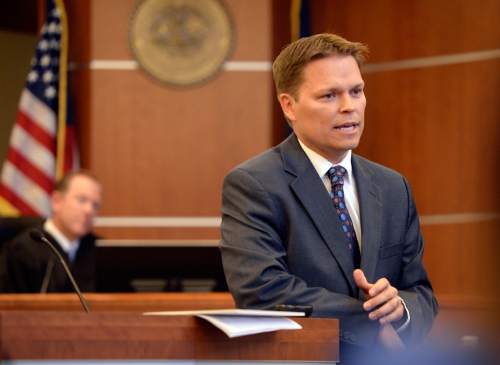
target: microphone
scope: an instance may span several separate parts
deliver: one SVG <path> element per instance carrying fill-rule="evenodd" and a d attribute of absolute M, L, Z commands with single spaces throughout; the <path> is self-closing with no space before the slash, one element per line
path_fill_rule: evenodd
<path fill-rule="evenodd" d="M 44 294 L 47 293 L 49 283 L 52 276 L 53 269 L 55 265 L 55 257 L 52 255 L 47 265 L 46 271 L 44 276 L 40 290 L 40 293 Z"/>
<path fill-rule="evenodd" d="M 87 302 L 81 292 L 71 272 L 64 259 L 58 250 L 54 246 L 45 236 L 40 230 L 36 229 L 31 229 L 29 234 L 32 239 L 37 242 L 41 242 L 49 246 L 52 252 L 54 253 L 61 263 L 74 288 L 85 311 L 88 313 L 90 312 L 89 306 Z"/>

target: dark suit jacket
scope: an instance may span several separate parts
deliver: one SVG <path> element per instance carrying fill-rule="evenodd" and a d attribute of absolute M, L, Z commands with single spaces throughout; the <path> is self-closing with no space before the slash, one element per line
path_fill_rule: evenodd
<path fill-rule="evenodd" d="M 26 230 L 5 245 L 3 258 L 5 274 L 3 280 L 5 281 L 2 285 L 4 292 L 23 293 L 36 293 L 40 291 L 44 277 L 47 273 L 47 267 L 52 266 L 47 292 L 72 292 L 73 288 L 60 262 L 46 245 L 32 240 L 29 235 L 29 230 Z M 62 249 L 55 238 L 38 226 L 58 250 L 66 261 L 81 291 L 95 291 L 96 273 L 95 236 L 90 234 L 82 238 L 74 261 L 70 263 L 67 255 Z"/>
<path fill-rule="evenodd" d="M 224 182 L 222 204 L 222 228 L 221 253 L 227 282 L 238 307 L 271 308 L 277 304 L 313 305 L 313 316 L 334 317 L 341 319 L 341 340 L 355 344 L 368 346 L 374 343 L 378 329 L 378 323 L 369 320 L 367 314 L 362 308 L 362 294 L 358 293 L 352 274 L 354 269 L 341 227 L 330 197 L 315 169 L 293 135 L 276 147 L 242 164 L 229 173 Z M 362 232 L 362 252 L 361 267 L 370 283 L 384 276 L 396 287 L 407 305 L 411 316 L 410 326 L 399 334 L 407 341 L 422 339 L 430 328 L 437 311 L 437 305 L 425 270 L 422 264 L 423 242 L 417 214 L 408 184 L 400 174 L 353 154 L 352 162 L 359 198 Z"/>

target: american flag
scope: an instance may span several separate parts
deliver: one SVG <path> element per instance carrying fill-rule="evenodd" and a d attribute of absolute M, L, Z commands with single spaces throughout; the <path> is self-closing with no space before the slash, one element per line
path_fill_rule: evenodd
<path fill-rule="evenodd" d="M 56 180 L 62 177 L 64 173 L 75 168 L 77 163 L 74 139 L 74 127 L 68 118 L 67 81 L 67 23 L 63 0 L 48 0 L 46 6 L 47 15 L 45 23 L 42 28 L 37 46 L 20 100 L 15 124 L 11 133 L 7 157 L 2 168 L 0 180 L 0 215 L 9 216 L 29 215 L 38 216 L 50 216 L 50 196 Z"/>
<path fill-rule="evenodd" d="M 310 20 L 310 11 L 311 5 L 309 0 L 292 0 L 290 10 L 291 36 L 291 41 L 294 41 L 300 38 L 310 36 L 311 34 L 310 27 L 311 29 Z"/>

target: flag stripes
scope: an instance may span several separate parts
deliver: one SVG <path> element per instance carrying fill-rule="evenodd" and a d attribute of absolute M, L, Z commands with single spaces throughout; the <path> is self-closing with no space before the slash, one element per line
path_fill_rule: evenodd
<path fill-rule="evenodd" d="M 67 111 L 68 106 L 67 99 L 67 49 L 68 43 L 66 14 L 62 0 L 47 0 L 47 17 L 41 31 L 40 36 L 20 100 L 15 124 L 12 130 L 6 160 L 3 166 L 0 179 L 0 214 L 12 216 L 25 215 L 48 216 L 50 212 L 50 197 L 57 179 L 61 177 L 67 172 L 75 168 L 77 161 L 76 146 L 74 142 L 75 132 Z"/>

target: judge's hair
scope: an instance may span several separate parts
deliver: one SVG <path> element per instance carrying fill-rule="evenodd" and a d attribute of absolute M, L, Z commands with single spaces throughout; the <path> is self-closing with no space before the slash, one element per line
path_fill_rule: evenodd
<path fill-rule="evenodd" d="M 98 184 L 100 184 L 100 183 L 96 176 L 91 172 L 87 170 L 81 169 L 82 170 L 72 171 L 63 176 L 56 184 L 54 188 L 54 191 L 56 191 L 60 193 L 65 193 L 68 189 L 72 179 L 78 176 L 83 176 L 88 178 L 94 181 Z"/>

